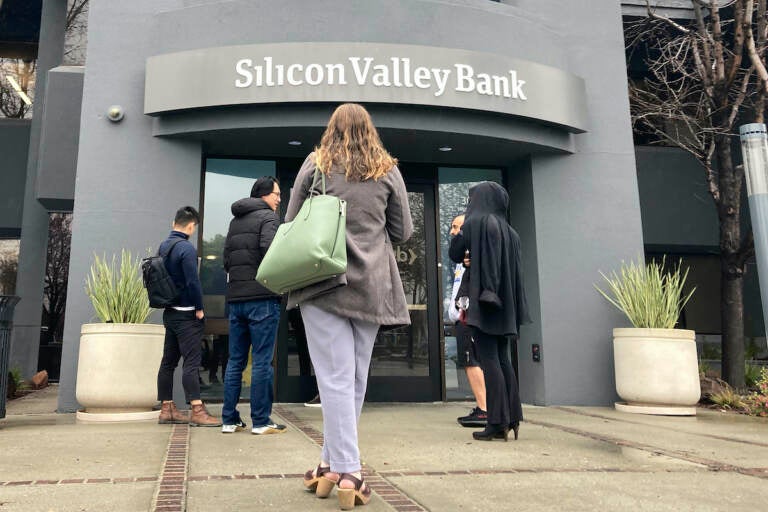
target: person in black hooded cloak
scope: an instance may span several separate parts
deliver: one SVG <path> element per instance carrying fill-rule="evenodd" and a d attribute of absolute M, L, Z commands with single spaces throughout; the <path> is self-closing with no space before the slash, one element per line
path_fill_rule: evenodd
<path fill-rule="evenodd" d="M 516 440 L 518 436 L 519 424 L 523 418 L 518 386 L 510 355 L 510 336 L 518 337 L 520 324 L 530 323 L 529 313 L 523 283 L 520 237 L 507 221 L 508 193 L 498 183 L 482 182 L 472 187 L 469 192 L 469 202 L 464 223 L 460 232 L 452 239 L 449 251 L 450 258 L 458 264 L 465 260 L 465 252 L 469 250 L 469 306 L 466 312 L 466 324 L 471 326 L 485 380 L 488 418 L 485 430 L 472 433 L 476 440 L 507 439 L 509 430 L 513 430 Z"/>

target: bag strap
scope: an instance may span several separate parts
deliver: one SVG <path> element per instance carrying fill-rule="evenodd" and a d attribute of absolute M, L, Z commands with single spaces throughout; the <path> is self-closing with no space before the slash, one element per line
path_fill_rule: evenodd
<path fill-rule="evenodd" d="M 318 173 L 321 179 L 320 178 L 322 189 L 322 195 L 326 195 L 326 190 L 325 173 L 321 171 L 316 164 L 313 178 L 312 183 L 309 190 L 309 197 L 311 198 L 314 194 L 315 188 L 317 184 Z"/>
<path fill-rule="evenodd" d="M 161 256 L 165 262 L 165 259 L 169 257 L 173 249 L 179 242 L 183 241 L 183 239 L 177 239 L 177 240 L 173 242 L 166 254 L 163 257 L 160 253 L 160 249 L 158 247 L 158 256 Z"/>

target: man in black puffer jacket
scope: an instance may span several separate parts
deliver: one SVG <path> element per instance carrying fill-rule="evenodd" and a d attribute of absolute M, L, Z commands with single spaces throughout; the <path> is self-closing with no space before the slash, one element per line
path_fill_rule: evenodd
<path fill-rule="evenodd" d="M 249 348 L 252 355 L 252 367 L 250 401 L 253 434 L 271 434 L 285 432 L 286 427 L 274 423 L 270 418 L 273 401 L 273 370 L 271 365 L 280 313 L 280 298 L 259 284 L 255 279 L 259 266 L 277 231 L 279 220 L 276 210 L 280 202 L 280 188 L 275 179 L 268 176 L 257 179 L 252 188 L 250 197 L 236 201 L 232 206 L 233 219 L 230 224 L 223 253 L 224 268 L 228 274 L 227 295 L 229 310 L 229 357 L 224 382 L 225 386 L 222 416 L 222 433 L 233 433 L 246 427 L 236 407 L 240 396 L 242 374 L 248 360 Z"/>

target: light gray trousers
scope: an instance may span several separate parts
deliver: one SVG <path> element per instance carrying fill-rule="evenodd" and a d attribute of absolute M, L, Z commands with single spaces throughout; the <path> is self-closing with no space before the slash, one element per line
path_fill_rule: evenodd
<path fill-rule="evenodd" d="M 302 304 L 300 308 L 305 327 L 309 351 L 315 372 L 322 405 L 324 442 L 321 459 L 330 462 L 331 472 L 344 473 L 359 471 L 361 466 L 358 444 L 358 422 L 365 396 L 371 356 L 379 325 L 336 315 L 308 304 Z"/>

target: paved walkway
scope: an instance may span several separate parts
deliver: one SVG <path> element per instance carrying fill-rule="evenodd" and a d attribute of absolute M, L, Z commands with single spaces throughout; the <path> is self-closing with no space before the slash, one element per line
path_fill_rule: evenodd
<path fill-rule="evenodd" d="M 755 511 L 764 509 L 768 492 L 768 420 L 702 410 L 693 419 L 628 415 L 608 408 L 574 407 L 527 407 L 518 442 L 478 442 L 454 421 L 470 407 L 465 403 L 433 404 L 366 404 L 361 421 L 361 446 L 367 477 L 376 494 L 364 511 L 603 511 Z M 302 490 L 300 475 L 318 462 L 321 438 L 321 411 L 294 404 L 276 404 L 273 418 L 289 425 L 288 433 L 277 436 L 254 436 L 248 431 L 225 436 L 217 430 L 143 423 L 106 425 L 77 424 L 73 415 L 54 414 L 56 386 L 8 403 L 8 417 L 0 421 L 0 511 L 249 511 L 338 511 L 335 494 L 323 501 Z"/>

